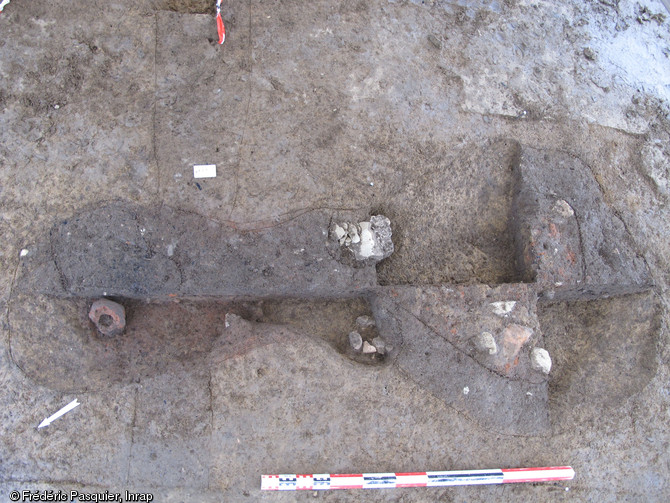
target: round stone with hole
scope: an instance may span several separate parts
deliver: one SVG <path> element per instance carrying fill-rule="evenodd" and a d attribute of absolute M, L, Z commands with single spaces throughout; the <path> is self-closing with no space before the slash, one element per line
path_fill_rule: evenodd
<path fill-rule="evenodd" d="M 93 303 L 89 312 L 89 317 L 96 326 L 99 332 L 103 335 L 111 337 L 122 334 L 125 328 L 126 323 L 125 314 L 125 310 L 123 306 L 117 303 L 107 299 L 100 299 Z"/>

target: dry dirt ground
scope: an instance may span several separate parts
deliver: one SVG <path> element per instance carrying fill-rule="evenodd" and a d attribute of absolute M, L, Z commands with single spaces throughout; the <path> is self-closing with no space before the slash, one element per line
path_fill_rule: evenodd
<path fill-rule="evenodd" d="M 465 0 L 223 1 L 228 40 L 218 46 L 212 1 L 144 0 L 12 0 L 0 15 L 0 324 L 0 501 L 8 501 L 11 490 L 149 491 L 156 501 L 612 501 L 670 501 L 670 207 L 670 21 L 661 2 L 653 0 Z M 260 493 L 261 473 L 343 473 L 472 469 L 572 465 L 574 481 L 548 484 L 338 492 Z M 377 213 L 391 218 L 395 253 L 378 264 L 356 262 L 328 236 L 333 222 L 357 222 Z M 125 305 L 129 327 L 117 338 L 101 338 L 86 316 L 92 301 L 106 295 Z M 389 347 L 385 355 L 361 355 L 351 350 L 347 337 L 362 314 L 376 320 L 364 338 L 383 337 Z M 530 367 L 532 347 L 546 347 L 554 362 L 548 377 Z M 501 349 L 497 355 L 484 354 L 471 343 L 483 330 L 493 334 Z M 82 404 L 44 429 L 36 429 L 42 420 L 75 398 Z M 217 164 L 216 178 L 193 179 L 193 164 Z"/>

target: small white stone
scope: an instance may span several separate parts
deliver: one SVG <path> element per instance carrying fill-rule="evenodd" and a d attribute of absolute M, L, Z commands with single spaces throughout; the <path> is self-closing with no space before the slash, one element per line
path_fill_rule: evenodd
<path fill-rule="evenodd" d="M 355 225 L 350 225 L 348 230 L 348 234 L 350 239 L 350 242 L 353 244 L 359 243 L 361 240 L 358 230 Z"/>
<path fill-rule="evenodd" d="M 28 255 L 29 251 L 26 249 L 22 249 L 20 252 L 20 257 L 24 257 Z"/>
<path fill-rule="evenodd" d="M 497 302 L 494 302 L 490 304 L 492 306 L 493 312 L 497 315 L 501 316 L 505 316 L 511 312 L 514 308 L 516 304 L 516 301 L 501 301 Z"/>
<path fill-rule="evenodd" d="M 552 366 L 552 362 L 549 353 L 544 349 L 535 347 L 532 351 L 530 356 L 531 360 L 531 366 L 534 370 L 543 372 L 545 374 L 549 374 Z"/>
<path fill-rule="evenodd" d="M 362 350 L 361 349 L 363 345 L 363 341 L 361 336 L 360 333 L 359 333 L 355 331 L 351 331 L 348 336 L 349 342 L 352 348 L 356 351 Z"/>
<path fill-rule="evenodd" d="M 566 201 L 561 199 L 557 201 L 554 205 L 554 210 L 564 218 L 568 218 L 574 215 L 574 211 L 570 205 Z"/>
<path fill-rule="evenodd" d="M 476 337 L 474 342 L 476 347 L 479 351 L 487 353 L 491 355 L 497 354 L 498 350 L 496 342 L 494 337 L 491 333 L 487 332 L 483 332 Z"/>
<path fill-rule="evenodd" d="M 347 233 L 346 232 L 344 228 L 336 224 L 333 227 L 332 231 L 332 235 L 340 244 L 340 245 L 344 243 L 344 237 L 345 239 Z"/>
<path fill-rule="evenodd" d="M 340 243 L 349 248 L 357 260 L 364 261 L 369 259 L 378 261 L 390 256 L 394 249 L 391 237 L 391 233 L 390 220 L 384 216 L 379 215 L 370 217 L 370 221 L 356 223 L 340 224 L 345 231 L 344 244 L 340 239 Z"/>
<path fill-rule="evenodd" d="M 464 395 L 468 395 L 470 391 L 468 387 L 467 386 L 463 388 L 463 393 Z"/>
<path fill-rule="evenodd" d="M 375 347 L 366 341 L 363 344 L 363 353 L 366 354 L 376 353 L 376 351 L 377 351 Z"/>
<path fill-rule="evenodd" d="M 361 230 L 360 246 L 359 255 L 364 258 L 370 257 L 373 255 L 376 242 L 374 235 L 370 227 L 370 222 L 360 222 Z"/>

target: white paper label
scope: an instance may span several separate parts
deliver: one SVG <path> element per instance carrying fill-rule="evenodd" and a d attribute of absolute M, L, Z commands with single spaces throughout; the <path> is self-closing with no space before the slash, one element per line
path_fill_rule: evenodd
<path fill-rule="evenodd" d="M 193 165 L 194 173 L 194 178 L 211 178 L 216 177 L 216 164 L 209 164 L 207 165 Z"/>

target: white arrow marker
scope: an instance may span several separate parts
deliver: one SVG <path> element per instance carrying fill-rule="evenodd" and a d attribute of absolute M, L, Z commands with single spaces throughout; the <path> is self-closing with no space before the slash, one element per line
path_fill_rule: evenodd
<path fill-rule="evenodd" d="M 38 429 L 47 426 L 56 419 L 78 406 L 80 403 L 75 399 L 51 416 L 43 420 L 38 427 Z"/>

